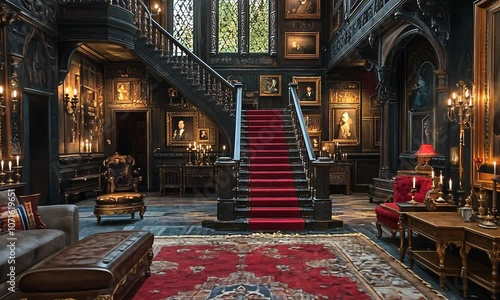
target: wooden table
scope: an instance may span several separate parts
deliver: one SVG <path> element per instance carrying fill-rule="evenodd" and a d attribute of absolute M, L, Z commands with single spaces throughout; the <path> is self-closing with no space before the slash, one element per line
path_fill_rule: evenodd
<path fill-rule="evenodd" d="M 346 194 L 349 195 L 351 194 L 351 180 L 352 168 L 353 164 L 346 162 L 335 162 L 330 169 L 329 180 L 329 185 L 344 185 L 346 189 Z"/>
<path fill-rule="evenodd" d="M 403 221 L 403 214 L 409 212 L 428 212 L 426 204 L 419 202 L 415 203 L 405 202 L 399 202 L 397 204 L 399 208 L 399 219 L 398 228 L 400 239 L 400 245 L 399 249 L 400 255 L 400 260 L 403 261 L 405 254 L 405 248 L 404 244 L 405 238 L 405 227 Z M 434 212 L 457 212 L 457 205 L 452 204 L 448 203 L 435 203 L 436 211 Z"/>
<path fill-rule="evenodd" d="M 461 218 L 458 212 L 410 212 L 402 214 L 402 223 L 408 231 L 408 246 L 407 251 L 409 259 L 410 268 L 413 268 L 414 259 L 439 276 L 441 289 L 444 289 L 444 283 L 446 276 L 461 276 L 462 272 L 462 263 L 466 258 L 464 249 L 465 233 L 464 223 Z M 424 237 L 434 242 L 436 245 L 436 250 L 420 249 L 413 248 L 413 231 Z M 450 243 L 460 247 L 460 256 L 445 252 Z"/>
<path fill-rule="evenodd" d="M 500 228 L 494 229 L 487 229 L 479 227 L 479 223 L 477 222 L 462 223 L 465 227 L 465 251 L 467 259 L 463 263 L 463 275 L 464 297 L 468 297 L 468 279 L 492 292 L 492 299 L 496 299 L 496 295 L 500 290 L 500 284 L 497 272 L 498 272 L 498 266 L 500 251 Z M 486 252 L 491 262 L 491 266 L 479 262 L 468 255 L 472 247 Z"/>

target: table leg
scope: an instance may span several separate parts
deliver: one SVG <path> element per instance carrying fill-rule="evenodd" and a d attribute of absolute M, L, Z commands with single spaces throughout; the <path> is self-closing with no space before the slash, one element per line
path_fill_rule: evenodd
<path fill-rule="evenodd" d="M 402 218 L 402 214 L 400 214 L 399 218 L 398 227 L 400 238 L 399 255 L 400 253 L 400 261 L 403 262 L 404 260 L 406 250 L 404 246 L 405 233 L 405 229 L 404 224 Z"/>
<path fill-rule="evenodd" d="M 470 247 L 465 243 L 461 248 L 460 251 L 460 255 L 462 259 L 462 266 L 461 275 L 463 283 L 463 294 L 464 298 L 467 298 L 468 296 L 468 263 L 467 259 L 469 251 L 470 251 Z"/>
<path fill-rule="evenodd" d="M 437 242 L 436 240 L 436 250 L 439 260 L 439 270 L 440 286 L 441 290 L 444 290 L 444 282 L 446 278 L 445 271 L 445 257 L 446 245 L 442 242 L 438 240 Z"/>
<path fill-rule="evenodd" d="M 411 253 L 412 249 L 412 229 L 408 228 L 408 247 L 406 251 L 409 253 Z M 413 271 L 414 260 L 412 256 L 413 255 L 409 255 L 409 266 Z"/>

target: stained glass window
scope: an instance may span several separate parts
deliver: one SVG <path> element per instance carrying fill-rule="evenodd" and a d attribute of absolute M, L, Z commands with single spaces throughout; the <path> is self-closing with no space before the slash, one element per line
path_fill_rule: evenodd
<path fill-rule="evenodd" d="M 238 52 L 238 0 L 219 0 L 219 33 L 218 37 L 219 53 L 234 53 Z"/>
<path fill-rule="evenodd" d="M 250 0 L 249 15 L 249 51 L 252 53 L 266 53 L 268 50 L 269 22 L 269 0 Z"/>

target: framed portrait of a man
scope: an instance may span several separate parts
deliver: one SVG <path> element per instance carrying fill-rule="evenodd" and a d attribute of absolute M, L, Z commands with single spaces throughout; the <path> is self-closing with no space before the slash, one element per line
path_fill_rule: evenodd
<path fill-rule="evenodd" d="M 307 106 L 320 105 L 321 93 L 321 76 L 293 76 L 292 81 L 297 84 L 297 93 L 299 98 L 299 102 L 301 106 Z"/>
<path fill-rule="evenodd" d="M 359 105 L 344 105 L 340 106 L 331 106 L 330 109 L 330 141 L 337 142 L 341 145 L 359 145 L 360 141 L 360 109 Z"/>
<path fill-rule="evenodd" d="M 320 19 L 321 13 L 320 0 L 285 0 L 285 19 Z"/>
<path fill-rule="evenodd" d="M 287 59 L 319 59 L 319 32 L 285 32 L 284 53 L 285 53 L 284 58 Z"/>
<path fill-rule="evenodd" d="M 197 141 L 199 132 L 198 131 L 196 119 L 194 112 L 166 112 L 166 136 L 167 146 L 185 146 L 196 141 Z"/>

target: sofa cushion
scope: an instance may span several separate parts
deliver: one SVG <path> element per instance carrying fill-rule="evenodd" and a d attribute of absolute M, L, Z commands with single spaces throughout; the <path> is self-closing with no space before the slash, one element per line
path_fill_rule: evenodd
<path fill-rule="evenodd" d="M 14 191 L 15 190 L 3 190 L 5 191 L 0 191 L 0 234 L 7 233 L 7 231 L 5 231 L 1 230 L 2 226 L 1 226 L 3 221 L 4 222 L 8 217 L 8 211 L 10 207 L 12 209 L 19 205 L 19 202 Z"/>
<path fill-rule="evenodd" d="M 10 230 L 8 229 L 17 230 L 44 229 L 46 226 L 42 220 L 40 215 L 38 211 L 38 199 L 40 194 L 33 194 L 35 195 L 23 196 L 20 199 L 21 205 L 16 206 L 11 212 L 7 211 L 2 212 L 2 216 L 0 219 L 1 228 L 2 232 L 7 232 Z M 14 220 L 14 223 L 9 223 L 9 219 Z"/>
<path fill-rule="evenodd" d="M 9 245 L 14 242 L 15 248 L 13 247 L 15 254 L 15 268 L 16 274 L 20 274 L 41 261 L 65 248 L 66 244 L 65 232 L 57 229 L 33 229 L 35 230 L 19 231 L 14 232 L 16 240 L 8 240 L 13 237 L 9 235 L 0 235 L 0 245 L 7 245 L 0 248 L 0 282 L 3 282 L 7 280 L 7 275 L 11 266 L 13 266 L 8 245 Z"/>
<path fill-rule="evenodd" d="M 413 187 L 413 180 L 414 176 L 396 176 L 394 183 L 394 197 L 393 202 L 406 202 L 411 200 L 412 195 L 411 191 Z M 424 202 L 427 191 L 431 189 L 432 185 L 432 181 L 430 178 L 421 176 L 415 176 L 416 180 L 415 189 L 416 189 L 415 196 L 415 202 Z"/>
<path fill-rule="evenodd" d="M 396 203 L 386 203 L 383 205 L 388 205 L 394 208 L 390 210 L 385 207 L 381 205 L 375 208 L 376 216 L 378 222 L 388 227 L 393 229 L 397 229 L 397 225 L 399 221 L 399 214 L 396 210 L 396 208 L 399 212 L 399 209 Z"/>

